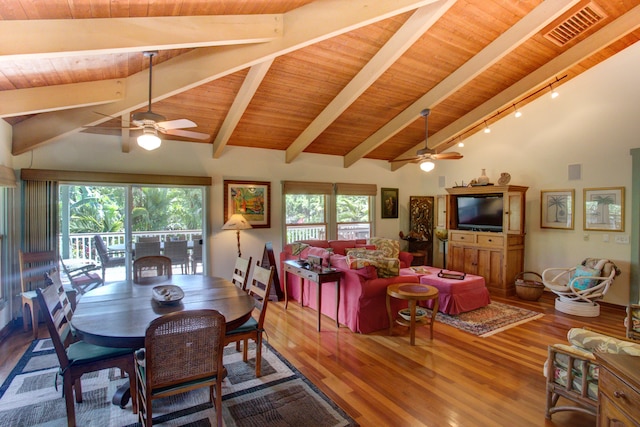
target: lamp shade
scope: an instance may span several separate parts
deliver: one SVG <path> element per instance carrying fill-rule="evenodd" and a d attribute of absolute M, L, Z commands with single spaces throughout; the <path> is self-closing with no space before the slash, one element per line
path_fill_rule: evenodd
<path fill-rule="evenodd" d="M 421 162 L 419 166 L 422 171 L 428 172 L 432 171 L 435 167 L 435 164 L 432 162 L 428 160 Z"/>
<path fill-rule="evenodd" d="M 248 229 L 252 228 L 251 224 L 247 221 L 243 215 L 239 214 L 233 214 L 223 226 L 222 229 L 225 230 L 241 230 Z"/>
<path fill-rule="evenodd" d="M 145 127 L 143 130 L 143 134 L 138 137 L 137 140 L 138 145 L 143 148 L 150 151 L 158 148 L 161 144 L 161 139 L 157 135 L 157 131 L 153 128 L 149 128 Z"/>

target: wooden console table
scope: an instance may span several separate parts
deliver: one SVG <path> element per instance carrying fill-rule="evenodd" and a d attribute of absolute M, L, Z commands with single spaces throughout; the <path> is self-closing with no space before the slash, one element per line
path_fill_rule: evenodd
<path fill-rule="evenodd" d="M 317 330 L 321 331 L 321 302 L 322 284 L 336 282 L 336 310 L 335 315 L 336 325 L 339 329 L 338 312 L 340 297 L 340 283 L 342 272 L 335 270 L 326 272 L 304 268 L 296 260 L 286 260 L 284 263 L 284 282 L 285 304 L 285 309 L 287 309 L 288 303 L 288 299 L 287 272 L 304 279 L 317 283 L 317 290 L 316 294 L 318 318 L 317 323 Z M 303 300 L 303 294 L 304 284 L 302 279 L 300 282 L 300 303 L 303 308 Z"/>
<path fill-rule="evenodd" d="M 599 373 L 598 412 L 598 426 L 631 426 L 640 424 L 640 357 L 620 354 L 595 353 L 596 359 L 601 365 Z"/>

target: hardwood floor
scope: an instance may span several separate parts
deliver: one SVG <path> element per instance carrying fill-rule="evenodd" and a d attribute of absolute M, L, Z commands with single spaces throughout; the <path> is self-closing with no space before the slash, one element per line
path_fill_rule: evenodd
<path fill-rule="evenodd" d="M 353 333 L 343 326 L 338 330 L 332 321 L 323 317 L 322 332 L 316 332 L 316 312 L 293 303 L 284 312 L 284 302 L 272 303 L 269 307 L 266 320 L 267 341 L 310 380 L 363 426 L 542 426 L 575 427 L 596 425 L 595 417 L 573 412 L 555 413 L 551 421 L 544 419 L 545 385 L 542 369 L 550 343 L 565 342 L 568 329 L 586 325 L 609 334 L 624 336 L 624 308 L 604 305 L 599 318 L 582 318 L 555 312 L 551 295 L 546 295 L 538 302 L 492 297 L 496 301 L 505 302 L 545 313 L 543 317 L 486 338 L 480 338 L 436 322 L 434 339 L 429 341 L 428 328 L 419 326 L 416 331 L 416 347 L 408 346 L 408 330 L 398 326 L 391 338 L 386 330 L 366 335 Z M 31 333 L 14 332 L 0 344 L 0 381 L 4 380 L 31 341 Z M 39 331 L 43 337 L 49 335 L 42 324 Z"/>

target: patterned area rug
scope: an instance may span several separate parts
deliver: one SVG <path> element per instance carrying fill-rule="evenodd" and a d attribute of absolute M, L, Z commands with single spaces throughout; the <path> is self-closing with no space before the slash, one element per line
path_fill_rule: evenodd
<path fill-rule="evenodd" d="M 355 422 L 271 347 L 267 345 L 263 350 L 262 377 L 255 379 L 255 351 L 250 347 L 248 364 L 242 361 L 242 353 L 235 350 L 235 343 L 225 349 L 224 363 L 229 373 L 223 384 L 223 415 L 225 426 L 358 426 Z M 49 339 L 34 341 L 0 389 L 0 426 L 67 426 L 65 402 L 61 394 L 61 383 L 56 392 L 54 385 L 58 364 L 57 358 Z M 131 400 L 125 409 L 110 404 L 117 387 L 129 380 L 120 377 L 118 369 L 109 369 L 82 376 L 83 402 L 75 405 L 78 426 L 137 426 L 137 416 L 131 412 Z M 208 400 L 208 387 L 153 402 L 154 425 L 199 427 L 215 425 L 215 412 Z"/>
<path fill-rule="evenodd" d="M 459 329 L 481 337 L 487 337 L 494 334 L 527 322 L 540 318 L 544 314 L 498 302 L 492 302 L 487 306 L 468 312 L 457 315 L 449 315 L 438 312 L 435 320 L 441 322 Z M 428 317 L 432 310 L 428 310 Z"/>

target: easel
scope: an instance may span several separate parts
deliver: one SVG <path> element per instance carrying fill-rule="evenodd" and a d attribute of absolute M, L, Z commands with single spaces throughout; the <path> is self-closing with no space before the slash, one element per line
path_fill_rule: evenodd
<path fill-rule="evenodd" d="M 265 268 L 269 268 L 274 265 L 274 272 L 273 279 L 270 292 L 269 299 L 272 300 L 280 301 L 284 299 L 284 295 L 282 290 L 280 286 L 280 282 L 278 274 L 277 265 L 274 254 L 271 242 L 266 242 L 264 247 L 263 256 L 260 265 Z"/>

